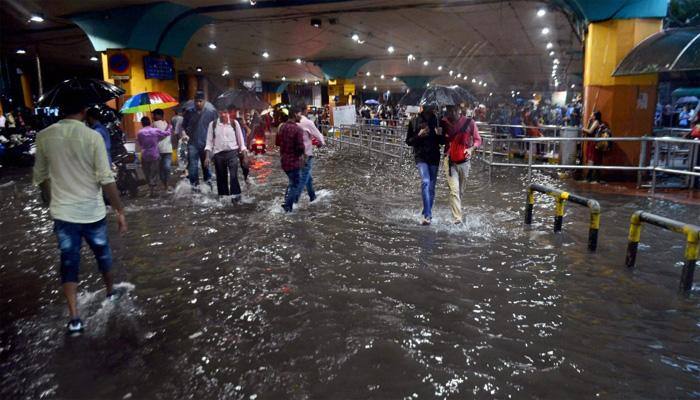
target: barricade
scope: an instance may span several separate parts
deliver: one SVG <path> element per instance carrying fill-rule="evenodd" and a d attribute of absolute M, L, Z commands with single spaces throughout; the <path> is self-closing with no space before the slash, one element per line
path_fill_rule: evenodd
<path fill-rule="evenodd" d="M 534 193 L 539 192 L 553 197 L 556 201 L 554 231 L 559 232 L 562 228 L 564 212 L 565 209 L 564 204 L 567 200 L 573 203 L 588 207 L 590 211 L 588 246 L 589 251 L 596 251 L 599 231 L 601 209 L 599 203 L 595 200 L 586 198 L 557 189 L 537 184 L 532 184 L 528 186 L 526 210 L 525 215 L 525 224 L 530 225 L 532 222 L 532 218 L 535 200 Z"/>
<path fill-rule="evenodd" d="M 629 268 L 634 268 L 641 234 L 642 223 L 647 223 L 653 225 L 675 232 L 680 233 L 686 236 L 685 262 L 682 270 L 679 289 L 684 292 L 689 291 L 693 285 L 693 277 L 696 264 L 698 258 L 700 239 L 700 227 L 695 225 L 685 223 L 642 211 L 637 211 L 632 215 L 629 233 L 625 264 Z"/>

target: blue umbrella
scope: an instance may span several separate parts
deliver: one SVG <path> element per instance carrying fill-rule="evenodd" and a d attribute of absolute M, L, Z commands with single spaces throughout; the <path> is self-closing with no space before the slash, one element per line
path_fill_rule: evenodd
<path fill-rule="evenodd" d="M 380 104 L 377 100 L 371 99 L 365 101 L 365 104 L 370 105 L 378 105 Z"/>

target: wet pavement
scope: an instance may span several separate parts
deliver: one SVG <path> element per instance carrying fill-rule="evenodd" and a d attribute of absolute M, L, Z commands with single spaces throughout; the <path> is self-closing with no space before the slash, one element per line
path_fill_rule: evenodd
<path fill-rule="evenodd" d="M 462 227 L 450 224 L 446 186 L 441 172 L 433 226 L 417 226 L 420 198 L 415 167 L 332 148 L 319 156 L 314 172 L 319 199 L 310 205 L 305 194 L 300 209 L 286 216 L 280 208 L 286 180 L 273 153 L 258 159 L 252 173 L 254 180 L 239 206 L 219 201 L 210 194 L 190 194 L 185 184 L 161 198 L 127 200 L 128 235 L 119 238 L 110 219 L 116 279 L 128 294 L 115 303 L 107 303 L 89 250 L 83 248 L 80 305 L 88 329 L 80 339 L 63 335 L 67 317 L 57 274 L 59 255 L 47 210 L 41 207 L 25 173 L 0 179 L 0 370 L 0 399 L 256 399 L 611 398 L 700 398 L 700 284 L 688 297 L 677 294 L 684 247 L 683 237 L 652 227 L 644 228 L 635 272 L 623 267 L 629 216 L 640 208 L 681 220 L 700 222 L 699 206 L 624 195 L 594 194 L 603 207 L 599 249 L 594 255 L 586 251 L 587 211 L 568 206 L 562 234 L 552 234 L 553 200 L 538 196 L 534 224 L 528 229 L 522 225 L 525 177 L 517 171 L 498 171 L 491 181 L 476 164 L 464 201 L 467 218 Z M 544 175 L 536 175 L 538 184 L 566 185 Z"/>

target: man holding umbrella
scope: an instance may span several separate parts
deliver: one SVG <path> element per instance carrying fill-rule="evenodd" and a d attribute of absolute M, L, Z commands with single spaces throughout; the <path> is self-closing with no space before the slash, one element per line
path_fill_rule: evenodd
<path fill-rule="evenodd" d="M 406 144 L 413 147 L 414 157 L 416 165 L 421 177 L 421 190 L 423 206 L 421 225 L 430 225 L 432 218 L 432 208 L 435 196 L 435 190 L 440 159 L 440 145 L 445 143 L 443 135 L 438 130 L 438 121 L 434 111 L 435 106 L 431 105 L 424 105 L 421 113 L 409 123 L 406 140 Z"/>
<path fill-rule="evenodd" d="M 199 183 L 199 163 L 202 163 L 202 168 L 203 178 L 206 183 L 210 183 L 211 175 L 208 167 L 205 163 L 206 155 L 205 149 L 207 136 L 207 130 L 209 125 L 218 118 L 218 113 L 210 104 L 205 101 L 205 97 L 203 92 L 200 91 L 196 93 L 194 101 L 194 108 L 186 111 L 184 116 L 183 125 L 183 138 L 188 141 L 188 151 L 189 155 L 188 166 L 188 177 L 192 186 L 197 187 Z"/>
<path fill-rule="evenodd" d="M 88 107 L 92 104 L 104 102 L 123 93 L 120 89 L 101 81 L 75 79 L 66 81 L 40 98 L 39 106 L 60 107 L 63 119 L 40 132 L 37 137 L 33 182 L 40 187 L 43 199 L 48 202 L 61 254 L 60 272 L 63 291 L 67 301 L 70 318 L 67 328 L 68 334 L 78 334 L 85 328 L 77 309 L 77 292 L 81 245 L 84 238 L 94 254 L 105 285 L 108 299 L 113 296 L 112 255 L 108 239 L 103 191 L 116 213 L 119 232 L 124 234 L 127 230 L 124 210 L 107 157 L 104 140 L 84 123 Z"/>

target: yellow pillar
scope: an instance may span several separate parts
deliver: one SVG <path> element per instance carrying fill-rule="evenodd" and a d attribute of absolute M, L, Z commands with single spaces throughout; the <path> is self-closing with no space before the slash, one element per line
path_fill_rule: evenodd
<path fill-rule="evenodd" d="M 625 56 L 641 41 L 662 29 L 662 19 L 625 19 L 599 22 L 589 24 L 585 42 L 584 77 L 584 122 L 595 111 L 601 111 L 603 121 L 609 125 L 615 137 L 634 136 L 642 136 L 652 131 L 658 78 L 656 74 L 618 77 L 613 77 L 612 73 Z M 625 143 L 619 142 L 604 156 L 604 164 L 638 165 L 640 145 L 636 143 Z"/>
<path fill-rule="evenodd" d="M 146 79 L 144 65 L 144 56 L 150 55 L 147 51 L 131 49 L 121 49 L 119 50 L 110 50 L 103 57 L 103 71 L 104 79 L 110 79 L 116 82 L 117 85 L 123 88 L 126 92 L 118 106 L 121 107 L 124 101 L 134 95 L 143 92 L 152 91 L 163 92 L 168 94 L 177 99 L 179 96 L 179 89 L 176 72 L 173 80 Z M 137 130 L 140 129 L 140 124 L 136 119 L 136 114 L 126 114 L 123 120 L 123 127 L 129 138 L 134 138 Z M 126 70 L 115 71 L 108 64 L 108 58 L 118 53 L 126 57 L 129 61 Z M 165 110 L 165 117 L 168 121 L 173 115 L 173 110 Z"/>
<path fill-rule="evenodd" d="M 353 96 L 355 96 L 356 90 L 355 84 L 351 80 L 345 79 L 338 79 L 336 80 L 330 80 L 328 86 L 329 102 L 331 106 L 339 106 L 351 104 Z M 334 99 L 336 96 L 338 99 L 336 102 Z"/>

